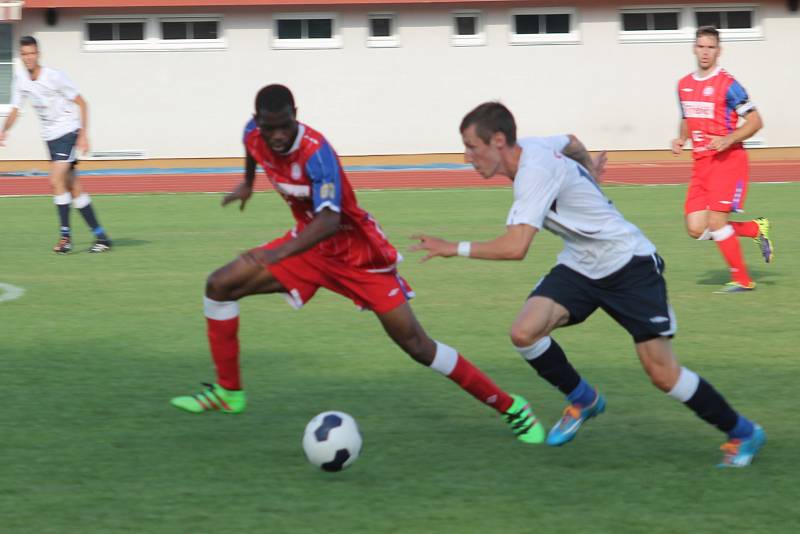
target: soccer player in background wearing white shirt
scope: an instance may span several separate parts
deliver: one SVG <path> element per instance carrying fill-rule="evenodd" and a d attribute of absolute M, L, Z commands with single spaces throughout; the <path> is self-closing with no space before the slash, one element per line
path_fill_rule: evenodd
<path fill-rule="evenodd" d="M 70 204 L 78 209 L 95 236 L 95 242 L 88 252 L 97 253 L 108 252 L 113 244 L 98 221 L 88 194 L 83 192 L 74 168 L 77 162 L 76 149 L 86 153 L 89 148 L 87 132 L 88 110 L 86 102 L 70 79 L 62 72 L 39 64 L 39 50 L 37 40 L 31 36 L 25 36 L 20 39 L 20 54 L 24 69 L 15 72 L 11 102 L 12 108 L 0 133 L 0 146 L 4 146 L 7 132 L 15 122 L 20 109 L 29 98 L 40 119 L 42 134 L 51 156 L 50 180 L 60 223 L 60 240 L 53 250 L 59 254 L 66 254 L 72 250 L 69 216 Z"/>
<path fill-rule="evenodd" d="M 670 344 L 677 327 L 663 278 L 664 262 L 654 246 L 636 226 L 626 220 L 601 191 L 596 181 L 604 165 L 604 154 L 593 162 L 582 143 L 572 135 L 517 140 L 515 120 L 508 109 L 496 101 L 480 105 L 464 117 L 460 127 L 466 159 L 485 179 L 500 174 L 513 180 L 514 201 L 507 220 L 506 232 L 491 242 L 452 242 L 425 235 L 413 236 L 420 241 L 410 249 L 428 251 L 424 258 L 461 256 L 489 260 L 523 260 L 536 234 L 544 228 L 559 236 L 565 244 L 555 267 L 537 283 L 511 328 L 511 340 L 517 351 L 542 377 L 565 394 L 569 403 L 558 423 L 548 432 L 547 443 L 556 446 L 569 442 L 586 420 L 605 411 L 606 398 L 578 374 L 550 333 L 558 327 L 581 323 L 600 307 L 632 335 L 640 361 L 655 386 L 685 404 L 700 417 L 728 435 L 721 467 L 746 467 L 767 438 L 762 428 L 736 412 L 710 384 L 688 368 L 679 366 Z"/>

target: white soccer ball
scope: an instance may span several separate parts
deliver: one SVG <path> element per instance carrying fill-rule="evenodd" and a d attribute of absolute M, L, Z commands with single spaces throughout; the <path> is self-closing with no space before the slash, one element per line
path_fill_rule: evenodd
<path fill-rule="evenodd" d="M 362 444 L 362 439 L 356 422 L 353 417 L 345 413 L 336 411 L 326 411 L 315 416 L 306 426 L 303 438 L 303 448 L 310 463 L 319 467 L 323 470 L 333 472 L 342 470 L 352 464 L 359 456 Z"/>

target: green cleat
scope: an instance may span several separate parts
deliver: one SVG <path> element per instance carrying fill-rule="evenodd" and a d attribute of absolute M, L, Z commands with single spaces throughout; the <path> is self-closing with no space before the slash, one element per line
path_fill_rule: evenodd
<path fill-rule="evenodd" d="M 732 281 L 727 283 L 721 288 L 713 292 L 716 294 L 732 294 L 736 293 L 747 292 L 755 290 L 756 286 L 755 282 L 751 282 L 747 285 Z"/>
<path fill-rule="evenodd" d="M 513 394 L 511 396 L 513 400 L 512 406 L 502 415 L 519 441 L 527 443 L 543 443 L 545 439 L 545 430 L 541 423 L 533 413 L 527 400 L 520 396 Z"/>
<path fill-rule="evenodd" d="M 202 413 L 212 411 L 220 411 L 224 413 L 237 414 L 243 412 L 246 406 L 246 399 L 245 392 L 240 390 L 228 390 L 215 383 L 215 384 L 202 383 L 208 388 L 199 393 L 192 395 L 175 397 L 170 401 L 172 405 L 180 409 L 193 413 Z"/>
<path fill-rule="evenodd" d="M 763 257 L 766 263 L 771 263 L 774 259 L 774 245 L 769 236 L 769 233 L 771 226 L 770 220 L 764 217 L 760 217 L 754 220 L 759 228 L 759 235 L 753 240 L 758 244 Z"/>

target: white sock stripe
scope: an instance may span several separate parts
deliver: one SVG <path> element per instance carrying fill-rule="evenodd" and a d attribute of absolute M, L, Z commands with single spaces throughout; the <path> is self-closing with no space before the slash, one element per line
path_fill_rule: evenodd
<path fill-rule="evenodd" d="M 437 350 L 433 361 L 430 366 L 433 369 L 448 377 L 455 369 L 458 359 L 458 352 L 453 348 L 445 344 L 435 341 Z"/>
<path fill-rule="evenodd" d="M 72 196 L 70 192 L 67 192 L 60 195 L 56 195 L 53 197 L 55 205 L 63 205 L 70 204 L 72 200 Z"/>
<path fill-rule="evenodd" d="M 703 232 L 697 239 L 698 240 L 711 240 L 710 231 L 707 227 Z"/>
<path fill-rule="evenodd" d="M 203 296 L 204 309 L 204 313 L 207 318 L 218 320 L 228 320 L 239 316 L 239 306 L 237 301 L 216 301 Z"/>
<path fill-rule="evenodd" d="M 72 206 L 77 209 L 81 209 L 85 207 L 90 204 L 91 200 L 90 196 L 86 193 L 83 193 L 72 201 Z"/>
<path fill-rule="evenodd" d="M 699 385 L 699 376 L 694 372 L 684 367 L 681 367 L 680 375 L 675 385 L 667 394 L 683 403 L 687 402 L 695 393 Z"/>
<path fill-rule="evenodd" d="M 530 361 L 535 359 L 542 355 L 550 348 L 552 341 L 551 336 L 547 336 L 542 338 L 529 347 L 525 347 L 523 348 L 514 346 L 515 348 L 525 360 Z"/>
<path fill-rule="evenodd" d="M 730 237 L 735 234 L 735 232 L 732 226 L 729 224 L 718 230 L 711 231 L 710 234 L 714 241 L 722 241 Z"/>

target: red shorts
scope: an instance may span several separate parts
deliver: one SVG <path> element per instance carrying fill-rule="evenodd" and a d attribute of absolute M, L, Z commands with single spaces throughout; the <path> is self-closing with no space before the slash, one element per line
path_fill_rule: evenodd
<path fill-rule="evenodd" d="M 713 156 L 699 158 L 694 161 L 693 172 L 687 193 L 684 209 L 686 215 L 698 211 L 709 210 L 723 212 L 734 212 L 743 211 L 744 202 L 746 197 L 749 171 L 748 159 L 745 150 L 741 148 L 735 148 L 724 151 Z"/>
<path fill-rule="evenodd" d="M 320 286 L 351 299 L 357 307 L 380 313 L 388 312 L 406 302 L 415 295 L 405 280 L 393 269 L 387 272 L 375 272 L 351 266 L 322 255 L 312 248 L 302 253 L 292 256 L 267 267 L 270 272 L 287 290 L 285 296 L 290 305 L 298 309 L 310 301 Z M 290 233 L 257 248 L 271 249 L 292 238 Z"/>

